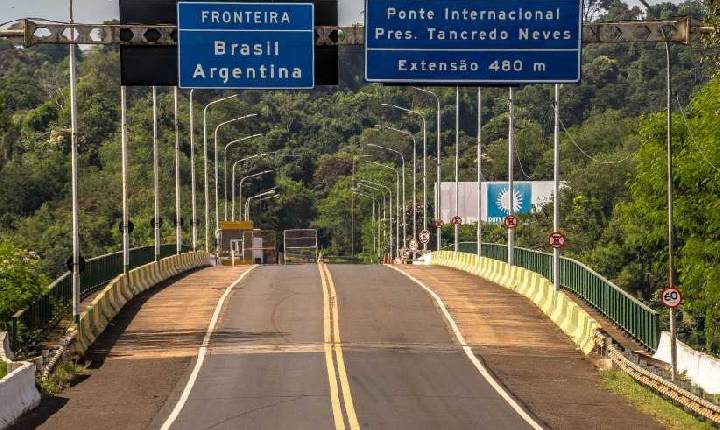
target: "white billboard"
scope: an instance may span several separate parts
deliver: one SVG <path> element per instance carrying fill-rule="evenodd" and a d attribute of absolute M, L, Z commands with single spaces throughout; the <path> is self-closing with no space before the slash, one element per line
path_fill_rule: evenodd
<path fill-rule="evenodd" d="M 538 210 L 553 200 L 553 181 L 534 181 L 528 182 L 514 181 L 514 195 L 513 204 L 516 214 L 527 214 Z M 500 223 L 504 217 L 509 214 L 509 187 L 507 182 L 481 182 L 481 188 L 481 218 L 484 222 L 495 223 Z M 458 182 L 459 203 L 457 215 L 461 217 L 465 225 L 477 222 L 477 182 Z M 441 182 L 441 217 L 446 224 L 456 215 L 455 208 L 456 182 Z"/>

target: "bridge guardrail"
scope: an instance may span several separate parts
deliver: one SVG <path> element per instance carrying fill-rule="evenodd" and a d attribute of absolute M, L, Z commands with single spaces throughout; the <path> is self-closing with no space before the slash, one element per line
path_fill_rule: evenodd
<path fill-rule="evenodd" d="M 55 325 L 70 308 L 72 301 L 72 278 L 70 272 L 66 272 L 51 283 L 43 294 L 41 295 L 27 307 L 17 312 L 7 326 L 7 330 L 10 334 L 11 345 L 14 350 L 19 349 L 19 331 L 43 331 Z M 119 274 L 123 272 L 123 256 L 121 252 L 107 254 L 90 259 L 86 263 L 85 270 L 80 274 L 81 286 L 81 300 L 91 295 L 109 282 Z M 154 260 L 154 246 L 146 246 L 130 249 L 130 269 L 144 265 Z M 160 259 L 176 254 L 176 244 L 161 245 Z M 184 252 L 190 251 L 190 247 L 183 247 Z"/>
<path fill-rule="evenodd" d="M 657 349 L 659 338 L 659 318 L 658 313 L 579 261 L 561 256 L 560 269 L 560 284 L 580 297 L 604 315 L 640 343 L 652 351 Z M 548 279 L 552 279 L 552 254 L 522 248 L 514 247 L 514 260 L 516 265 L 540 274 Z M 492 244 L 482 243 L 482 255 L 496 260 L 507 261 L 507 246 L 502 244 Z M 476 242 L 462 242 L 459 248 L 460 252 L 476 253 Z"/>

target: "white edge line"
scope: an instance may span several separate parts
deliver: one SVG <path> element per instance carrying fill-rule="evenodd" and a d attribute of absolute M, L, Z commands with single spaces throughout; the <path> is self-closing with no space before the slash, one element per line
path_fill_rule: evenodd
<path fill-rule="evenodd" d="M 391 265 L 386 265 L 407 277 L 421 287 L 433 297 L 437 305 L 442 311 L 443 315 L 450 325 L 457 339 L 466 355 L 482 376 L 505 401 L 533 428 L 537 430 L 541 430 L 544 428 L 520 406 L 517 402 L 495 379 L 488 371 L 474 354 L 461 333 L 458 327 L 441 298 L 431 289 L 418 279 L 398 268 Z"/>
<path fill-rule="evenodd" d="M 227 297 L 234 288 L 238 284 L 257 266 L 253 265 L 242 274 L 239 278 L 226 288 L 223 294 L 218 301 L 209 325 L 198 352 L 198 356 L 195 365 L 179 399 L 171 413 L 162 425 L 161 430 L 169 430 L 179 415 L 188 399 L 192 389 L 197 379 L 199 372 L 203 365 L 208 346 L 218 321 L 222 308 Z"/>

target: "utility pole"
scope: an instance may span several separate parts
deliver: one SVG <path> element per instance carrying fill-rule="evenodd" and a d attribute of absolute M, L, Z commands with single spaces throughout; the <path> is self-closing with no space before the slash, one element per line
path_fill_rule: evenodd
<path fill-rule="evenodd" d="M 514 193 L 513 170 L 513 149 L 514 119 L 513 104 L 514 88 L 510 86 L 509 91 L 508 107 L 509 111 L 508 146 L 508 187 L 509 215 L 514 217 Z M 514 265 L 514 228 L 507 228 L 507 261 L 510 266 Z"/>
<path fill-rule="evenodd" d="M 76 323 L 79 323 L 80 311 L 80 292 L 81 288 L 80 273 L 80 254 L 79 231 L 78 176 L 78 153 L 77 140 L 78 128 L 77 113 L 76 71 L 75 44 L 71 42 L 69 51 L 70 61 L 70 92 L 71 114 L 71 177 L 72 199 L 72 231 L 73 239 L 72 272 L 73 314 L 73 318 Z M 74 23 L 73 4 L 73 0 L 70 0 L 70 22 Z M 75 30 L 71 30 L 73 42 L 75 37 Z"/>
<path fill-rule="evenodd" d="M 351 256 L 354 256 L 354 199 L 354 193 L 351 192 Z M 352 163 L 351 189 L 351 191 L 354 186 L 355 180 L 355 162 L 357 156 L 353 155 Z"/>

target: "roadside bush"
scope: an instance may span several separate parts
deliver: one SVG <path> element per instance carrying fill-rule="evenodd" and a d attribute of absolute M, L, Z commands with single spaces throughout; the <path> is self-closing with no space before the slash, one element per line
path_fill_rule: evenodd
<path fill-rule="evenodd" d="M 38 258 L 29 252 L 21 250 L 8 240 L 0 240 L 0 322 L 8 321 L 14 313 L 27 305 L 42 292 L 44 287 L 48 284 L 48 280 L 38 269 Z"/>

